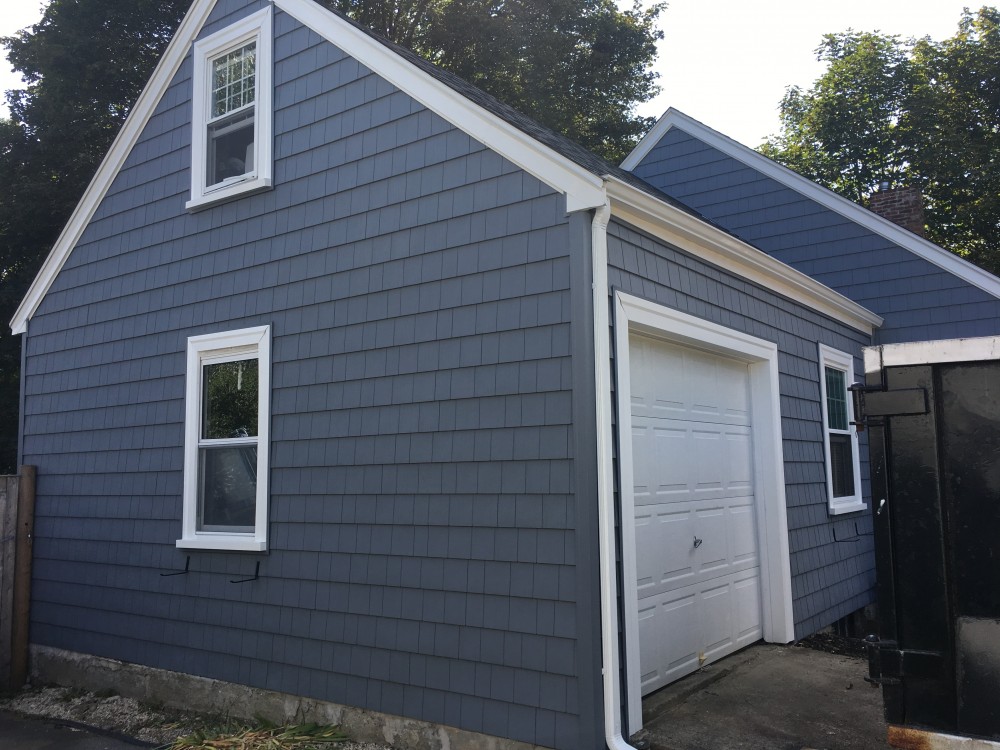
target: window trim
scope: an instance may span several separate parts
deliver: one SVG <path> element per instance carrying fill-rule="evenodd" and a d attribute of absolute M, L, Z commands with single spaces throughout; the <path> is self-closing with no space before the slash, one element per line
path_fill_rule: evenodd
<path fill-rule="evenodd" d="M 823 344 L 818 344 L 819 360 L 820 403 L 823 429 L 824 461 L 829 515 L 835 515 L 864 510 L 867 506 L 864 501 L 861 483 L 859 440 L 855 425 L 851 421 L 850 405 L 851 401 L 849 386 L 855 382 L 853 357 L 848 353 L 834 349 Z M 831 430 L 829 426 L 826 378 L 825 371 L 827 367 L 845 372 L 845 396 L 848 412 L 848 431 L 834 430 L 838 434 L 849 434 L 851 447 L 854 488 L 855 492 L 852 496 L 834 497 L 830 438 Z"/>
<path fill-rule="evenodd" d="M 270 325 L 189 337 L 187 341 L 187 360 L 185 400 L 184 466 L 182 537 L 175 544 L 180 548 L 237 551 L 267 551 L 270 388 L 271 353 L 270 348 Z M 253 532 L 197 531 L 199 454 L 202 407 L 202 373 L 204 364 L 230 360 L 239 357 L 255 356 L 258 360 L 258 412 L 256 512 Z"/>
<path fill-rule="evenodd" d="M 238 21 L 214 34 L 195 42 L 193 46 L 191 174 L 191 197 L 184 206 L 188 209 L 199 208 L 232 199 L 248 193 L 269 188 L 272 184 L 273 132 L 272 10 L 268 7 Z M 211 188 L 207 184 L 208 126 L 211 119 L 211 81 L 213 60 L 252 41 L 256 41 L 254 139 L 254 170 L 239 180 Z"/>

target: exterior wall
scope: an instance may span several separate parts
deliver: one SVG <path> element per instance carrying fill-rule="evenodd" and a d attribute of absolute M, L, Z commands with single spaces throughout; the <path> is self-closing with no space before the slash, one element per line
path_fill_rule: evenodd
<path fill-rule="evenodd" d="M 674 126 L 669 130 L 633 172 L 668 194 L 680 200 L 729 231 L 776 258 L 809 275 L 882 316 L 886 320 L 874 339 L 879 343 L 992 335 L 1000 333 L 1000 301 L 949 273 L 724 154 Z"/>
<path fill-rule="evenodd" d="M 275 10 L 275 188 L 193 214 L 184 210 L 190 183 L 190 56 L 164 96 L 143 135 L 34 317 L 26 334 L 24 461 L 39 467 L 31 632 L 33 643 L 381 711 L 558 748 L 599 747 L 600 650 L 597 629 L 596 504 L 578 507 L 573 483 L 590 470 L 574 460 L 574 378 L 573 343 L 588 338 L 571 321 L 573 305 L 586 310 L 570 293 L 570 278 L 590 254 L 570 251 L 590 231 L 587 217 L 566 217 L 565 199 L 375 76 L 290 17 Z M 188 575 L 160 576 L 184 568 L 187 552 L 174 548 L 181 531 L 185 349 L 188 336 L 264 324 L 273 326 L 270 549 L 267 555 L 191 551 Z M 211 33 L 264 3 L 221 1 L 204 32 Z M 259 559 L 259 581 L 231 583 L 252 574 Z"/>
<path fill-rule="evenodd" d="M 862 373 L 861 348 L 870 343 L 866 335 L 706 263 L 617 221 L 609 227 L 609 292 L 617 289 L 777 344 L 779 350 L 780 398 L 794 615 L 796 638 L 810 634 L 873 601 L 874 569 L 871 510 L 865 445 L 861 450 L 864 495 L 869 509 L 836 517 L 828 516 L 817 341 L 854 355 L 856 371 Z"/>

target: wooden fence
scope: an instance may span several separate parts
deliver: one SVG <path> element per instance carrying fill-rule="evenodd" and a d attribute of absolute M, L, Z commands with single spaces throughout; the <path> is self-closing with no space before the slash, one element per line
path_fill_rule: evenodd
<path fill-rule="evenodd" d="M 34 466 L 22 466 L 17 476 L 0 476 L 0 690 L 16 690 L 26 683 L 28 672 L 28 637 L 36 473 Z"/>

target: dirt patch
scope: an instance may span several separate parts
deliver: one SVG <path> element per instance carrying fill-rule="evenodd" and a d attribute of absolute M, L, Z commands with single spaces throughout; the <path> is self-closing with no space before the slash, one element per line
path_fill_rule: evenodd
<path fill-rule="evenodd" d="M 33 687 L 0 699 L 0 708 L 25 715 L 79 723 L 139 740 L 154 746 L 169 744 L 178 738 L 200 731 L 210 731 L 226 724 L 224 717 L 206 715 L 144 704 L 115 694 L 97 694 L 73 688 L 55 687 Z M 391 750 L 387 747 L 371 743 L 346 742 L 337 746 L 341 750 Z"/>
<path fill-rule="evenodd" d="M 837 655 L 866 659 L 865 641 L 860 638 L 853 638 L 839 635 L 830 630 L 826 630 L 814 634 L 798 641 L 795 646 Z"/>

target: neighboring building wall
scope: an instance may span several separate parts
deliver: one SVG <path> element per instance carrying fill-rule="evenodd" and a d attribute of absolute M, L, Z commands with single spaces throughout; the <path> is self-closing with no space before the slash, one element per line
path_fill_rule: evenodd
<path fill-rule="evenodd" d="M 671 128 L 633 171 L 663 191 L 701 212 L 704 216 L 776 258 L 809 275 L 882 316 L 886 321 L 875 337 L 877 343 L 991 335 L 1000 334 L 1000 301 L 884 238 L 869 231 L 676 128 Z"/>
<path fill-rule="evenodd" d="M 589 234 L 589 220 L 565 217 L 565 199 L 444 121 L 278 10 L 275 14 L 275 189 L 193 214 L 184 210 L 189 188 L 191 63 L 188 59 L 31 322 L 26 337 L 24 462 L 39 466 L 31 634 L 35 643 L 403 715 L 560 749 L 599 747 L 600 643 L 594 641 L 598 578 L 591 508 L 575 505 L 572 380 L 570 276 L 576 257 L 589 264 L 587 248 L 571 240 Z M 264 556 L 192 551 L 189 574 L 160 577 L 184 568 L 187 552 L 174 548 L 180 534 L 186 337 L 267 323 L 273 333 L 270 552 Z M 204 33 L 211 33 L 263 3 L 221 2 Z M 252 574 L 259 558 L 260 580 L 232 583 Z"/>
<path fill-rule="evenodd" d="M 821 408 L 817 341 L 854 355 L 856 371 L 861 372 L 861 348 L 870 342 L 866 335 L 699 260 L 617 221 L 609 227 L 609 286 L 777 344 L 779 352 L 781 411 L 795 630 L 797 638 L 806 636 L 873 601 L 874 565 L 870 494 L 867 479 L 863 483 L 868 510 L 834 518 L 828 515 Z M 862 461 L 867 462 L 867 449 L 862 444 Z M 863 462 L 862 476 L 869 475 Z"/>

